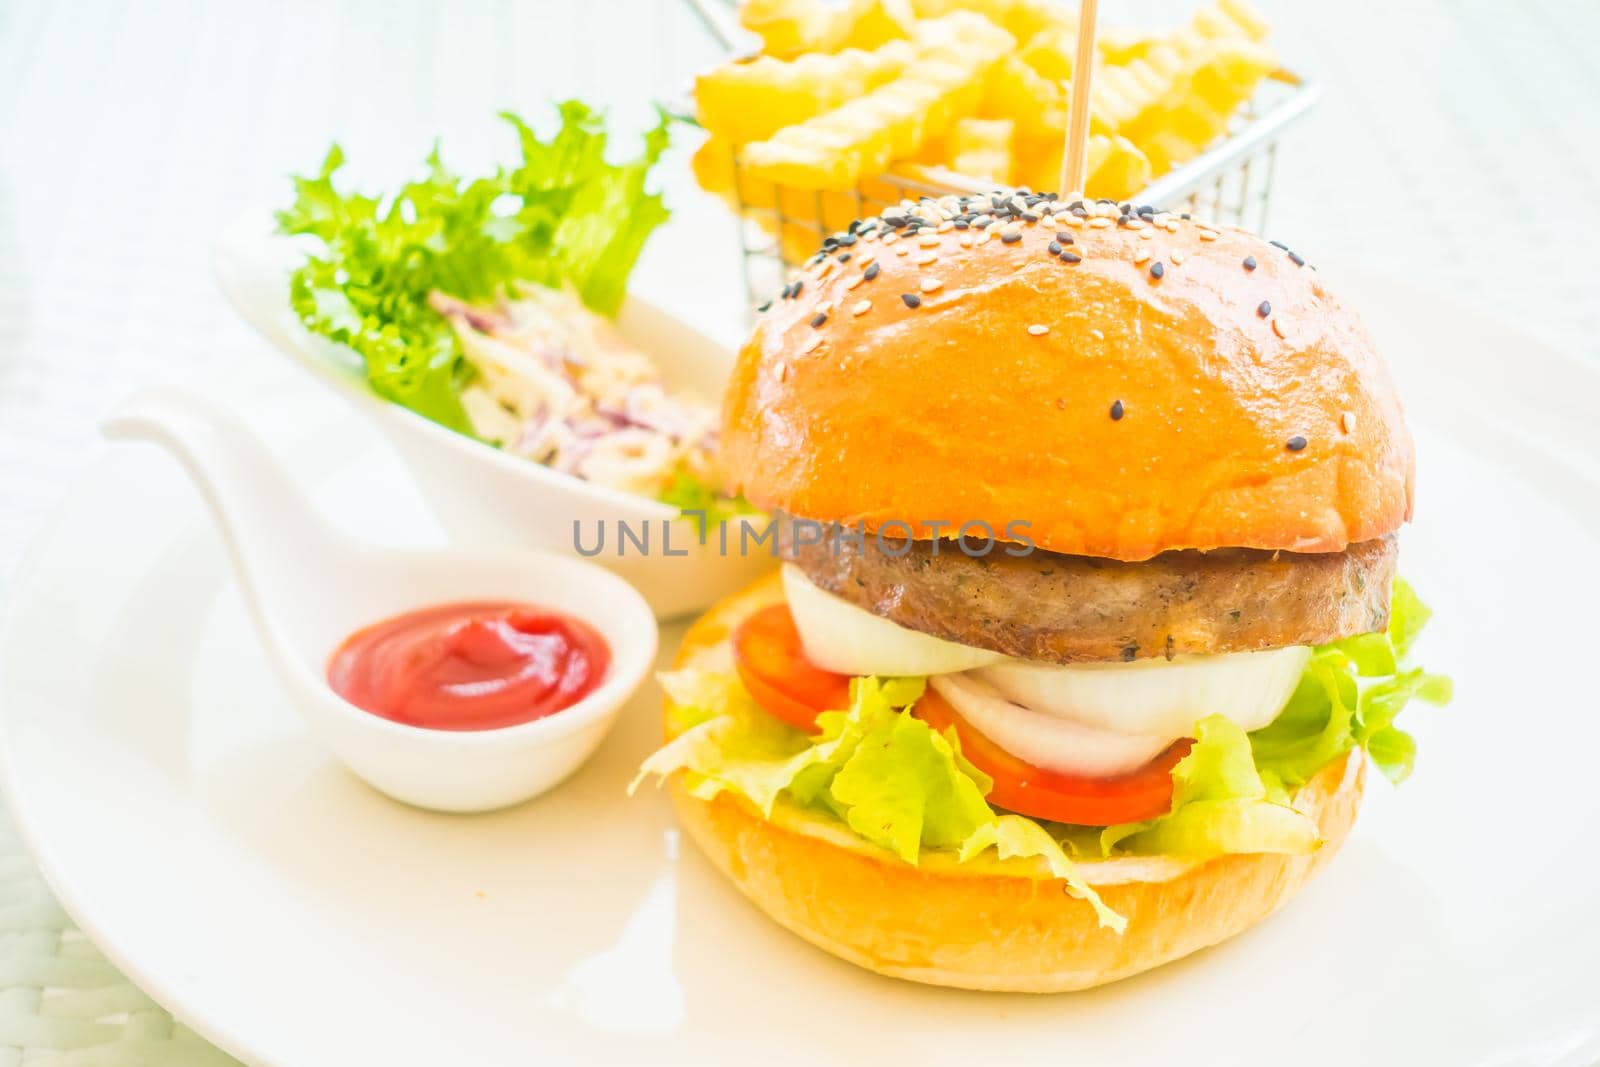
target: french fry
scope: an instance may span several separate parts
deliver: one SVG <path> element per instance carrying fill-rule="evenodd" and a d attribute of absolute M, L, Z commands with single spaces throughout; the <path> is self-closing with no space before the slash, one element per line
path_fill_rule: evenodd
<path fill-rule="evenodd" d="M 1234 39 L 1219 43 L 1212 57 L 1196 71 L 1191 80 L 1191 88 L 1195 95 L 1218 111 L 1230 113 L 1253 96 L 1260 83 L 1277 65 L 1276 58 L 1270 49 L 1250 40 Z"/>
<path fill-rule="evenodd" d="M 1122 199 L 1131 196 L 1152 181 L 1151 162 L 1138 147 L 1124 137 L 1095 134 L 1090 137 L 1086 159 L 1085 195 Z M 1063 151 L 1061 139 L 1034 141 L 1018 148 L 1017 182 L 1037 191 L 1056 191 L 1064 194 L 1075 190 L 1058 190 Z"/>
<path fill-rule="evenodd" d="M 702 126 L 718 136 L 740 143 L 765 139 L 784 127 L 797 124 L 860 96 L 900 75 L 917 53 L 908 41 L 892 41 L 871 52 L 852 48 L 835 53 L 812 53 L 787 61 L 767 56 L 721 66 L 697 78 L 695 89 L 696 114 Z"/>
<path fill-rule="evenodd" d="M 1110 136 L 1091 140 L 1087 164 L 1086 195 L 1097 197 L 1109 197 L 1120 200 L 1130 197 L 1149 184 L 1154 176 L 1151 160 L 1132 142 L 1122 136 Z"/>
<path fill-rule="evenodd" d="M 981 15 L 990 22 L 1012 34 L 1018 40 L 1026 40 L 1046 30 L 1055 29 L 1075 30 L 1077 24 L 1076 7 L 1056 0 L 910 0 L 914 11 L 920 19 L 936 19 L 956 12 L 965 11 Z"/>
<path fill-rule="evenodd" d="M 1065 128 L 1068 99 L 1064 84 L 1044 77 L 1017 55 L 1009 55 L 1002 58 L 987 75 L 980 115 L 985 118 L 1009 119 L 1016 123 L 1017 132 L 1028 137 L 1062 136 Z"/>
<path fill-rule="evenodd" d="M 1059 29 L 1050 29 L 1034 35 L 1019 52 L 1019 58 L 1041 76 L 1048 80 L 1058 82 L 1067 81 L 1072 78 L 1076 44 L 1075 34 L 1070 31 Z"/>
<path fill-rule="evenodd" d="M 1007 119 L 989 119 L 967 118 L 954 122 L 943 146 L 945 165 L 959 174 L 1004 185 L 1010 183 L 1013 166 L 1012 144 L 1015 132 L 1015 123 Z"/>
<path fill-rule="evenodd" d="M 1228 18 L 1250 39 L 1258 44 L 1266 40 L 1270 33 L 1270 25 L 1262 15 L 1246 0 L 1218 0 L 1218 8 Z"/>
<path fill-rule="evenodd" d="M 762 38 L 764 54 L 781 59 L 793 58 L 808 52 L 832 52 L 843 46 L 857 22 L 874 4 L 874 0 L 850 0 L 842 6 L 829 4 L 819 0 L 746 0 L 739 8 L 739 18 L 742 25 Z"/>
<path fill-rule="evenodd" d="M 918 57 L 902 76 L 830 111 L 779 131 L 770 138 L 746 145 L 742 158 L 755 177 L 804 189 L 845 190 L 854 188 L 863 177 L 884 172 L 894 160 L 914 157 L 926 142 L 941 135 L 956 120 L 976 112 L 983 95 L 982 75 L 1014 47 L 1014 38 L 978 15 L 960 12 L 919 26 Z"/>

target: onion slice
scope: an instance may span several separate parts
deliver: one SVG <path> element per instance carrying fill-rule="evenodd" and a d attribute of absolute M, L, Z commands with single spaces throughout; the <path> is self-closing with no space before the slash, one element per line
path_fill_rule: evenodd
<path fill-rule="evenodd" d="M 814 585 L 796 566 L 786 563 L 781 570 L 785 593 L 808 660 L 823 669 L 849 675 L 916 676 L 953 673 L 1005 660 L 1001 653 L 966 646 L 900 626 L 875 615 Z"/>
<path fill-rule="evenodd" d="M 1005 750 L 1034 766 L 1061 773 L 1089 777 L 1109 777 L 1133 771 L 1148 763 L 1168 747 L 1175 738 L 1103 730 L 1041 713 L 1013 703 L 974 673 L 931 677 L 928 684 L 977 730 Z"/>
<path fill-rule="evenodd" d="M 1175 738 L 1189 735 L 1195 722 L 1211 714 L 1222 714 L 1249 731 L 1265 726 L 1277 716 L 1293 692 L 1309 660 L 1312 649 L 1303 645 L 1274 650 L 1115 663 L 1063 666 L 1011 659 L 984 667 L 974 673 L 1007 700 L 1047 716 L 1062 718 L 1103 730 Z"/>

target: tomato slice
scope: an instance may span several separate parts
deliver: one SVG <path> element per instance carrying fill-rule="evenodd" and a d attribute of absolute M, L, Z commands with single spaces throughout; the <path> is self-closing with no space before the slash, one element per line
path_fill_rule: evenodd
<path fill-rule="evenodd" d="M 1039 768 L 1011 754 L 969 724 L 937 693 L 930 688 L 915 705 L 913 713 L 941 732 L 954 726 L 964 757 L 995 781 L 986 799 L 994 805 L 1022 815 L 1075 825 L 1104 826 L 1144 820 L 1166 814 L 1170 810 L 1173 788 L 1170 771 L 1190 751 L 1192 740 L 1180 739 L 1142 768 L 1114 777 L 1099 778 L 1075 776 Z"/>
<path fill-rule="evenodd" d="M 743 685 L 760 707 L 781 720 L 807 731 L 815 731 L 818 712 L 849 708 L 849 676 L 820 669 L 807 660 L 788 605 L 778 602 L 747 617 L 733 632 L 731 644 L 736 667 Z"/>

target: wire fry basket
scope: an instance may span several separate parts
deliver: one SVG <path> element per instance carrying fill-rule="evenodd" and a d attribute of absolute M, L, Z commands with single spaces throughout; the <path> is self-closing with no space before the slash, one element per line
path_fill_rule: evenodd
<path fill-rule="evenodd" d="M 793 191 L 750 177 L 735 150 L 733 188 L 747 291 L 752 310 L 775 294 L 828 235 L 848 224 L 848 220 L 875 215 L 905 199 L 991 193 L 996 186 L 943 168 L 908 163 L 887 174 L 862 181 L 852 192 L 806 193 L 798 204 Z M 1267 219 L 1282 131 L 1303 115 L 1321 95 L 1321 87 L 1281 68 L 1267 78 L 1260 89 L 1232 120 L 1228 134 L 1189 162 L 1171 170 L 1128 199 L 1138 203 L 1193 214 L 1217 223 L 1239 225 L 1261 233 Z"/>
<path fill-rule="evenodd" d="M 938 167 L 906 162 L 887 174 L 864 180 L 849 192 L 797 192 L 751 176 L 734 149 L 732 201 L 741 223 L 739 230 L 747 293 L 752 311 L 776 293 L 829 235 L 855 219 L 875 215 L 905 199 L 991 193 L 995 184 Z M 1265 228 L 1272 194 L 1275 165 L 1283 132 L 1318 102 L 1322 87 L 1280 67 L 1265 79 L 1253 97 L 1231 118 L 1227 133 L 1194 159 L 1165 173 L 1128 199 L 1171 211 L 1188 212 L 1217 223 L 1239 225 L 1260 232 Z M 717 0 L 687 0 L 712 33 L 733 50 L 739 32 L 728 8 L 718 6 Z"/>

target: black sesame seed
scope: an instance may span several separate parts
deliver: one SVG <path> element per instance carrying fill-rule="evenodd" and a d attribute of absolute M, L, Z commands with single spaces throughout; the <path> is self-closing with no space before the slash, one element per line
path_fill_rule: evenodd
<path fill-rule="evenodd" d="M 771 307 L 773 302 L 770 300 L 758 306 L 757 311 L 760 313 L 766 313 Z"/>
<path fill-rule="evenodd" d="M 1087 218 L 1088 214 L 1087 210 L 1080 205 L 1069 209 L 1070 213 L 1080 218 Z"/>
<path fill-rule="evenodd" d="M 852 257 L 851 253 L 843 253 L 839 255 L 838 260 L 841 264 L 849 262 Z"/>
<path fill-rule="evenodd" d="M 810 321 L 811 328 L 819 328 L 825 324 L 828 318 L 827 313 L 817 313 Z"/>
<path fill-rule="evenodd" d="M 1258 306 L 1256 310 L 1259 317 L 1263 318 L 1267 318 L 1271 315 L 1272 309 L 1270 302 L 1264 300 Z"/>
<path fill-rule="evenodd" d="M 1002 233 L 1002 239 L 1003 243 L 1012 244 L 1019 242 L 1022 236 L 1020 233 Z"/>
<path fill-rule="evenodd" d="M 866 268 L 863 274 L 864 280 L 871 281 L 877 277 L 881 268 L 881 264 L 874 262 Z"/>
<path fill-rule="evenodd" d="M 963 219 L 954 220 L 953 228 L 957 230 L 964 230 L 969 229 L 971 225 L 970 221 Z"/>
<path fill-rule="evenodd" d="M 991 207 L 996 210 L 1000 210 L 1005 203 L 1005 201 L 1001 196 L 995 195 L 991 195 L 990 199 Z"/>
<path fill-rule="evenodd" d="M 882 216 L 883 223 L 891 227 L 897 229 L 906 225 L 908 218 L 903 215 L 895 214 Z"/>
<path fill-rule="evenodd" d="M 1151 205 L 1146 204 L 1140 206 L 1137 213 L 1143 216 L 1148 216 L 1156 214 L 1157 209 Z"/>
<path fill-rule="evenodd" d="M 1185 220 L 1190 220 L 1191 218 L 1190 213 L 1183 213 L 1180 215 L 1180 219 Z"/>
<path fill-rule="evenodd" d="M 803 279 L 797 279 L 792 284 L 791 298 L 798 297 L 802 290 L 804 285 Z"/>
<path fill-rule="evenodd" d="M 1056 232 L 1056 239 L 1063 244 L 1069 245 L 1074 243 L 1072 235 L 1068 231 L 1062 230 Z"/>
<path fill-rule="evenodd" d="M 1025 211 L 1021 213 L 1021 218 L 1026 222 L 1033 223 L 1039 221 L 1039 215 L 1031 211 Z"/>
<path fill-rule="evenodd" d="M 1257 267 L 1257 262 L 1253 256 L 1246 256 L 1243 261 L 1243 266 L 1246 271 L 1254 271 Z"/>
<path fill-rule="evenodd" d="M 1288 246 L 1281 241 L 1273 240 L 1268 243 L 1285 251 L 1288 251 Z"/>
<path fill-rule="evenodd" d="M 1294 452 L 1298 452 L 1306 448 L 1308 443 L 1306 437 L 1299 435 L 1295 435 L 1290 438 L 1287 443 L 1288 450 Z"/>
<path fill-rule="evenodd" d="M 857 219 L 852 221 L 847 228 L 847 232 L 851 234 L 857 234 L 862 226 L 861 220 Z"/>
<path fill-rule="evenodd" d="M 1123 417 L 1125 412 L 1124 403 L 1119 399 L 1114 401 L 1110 408 L 1110 416 L 1113 421 L 1120 421 Z"/>
<path fill-rule="evenodd" d="M 1149 269 L 1150 276 L 1154 279 L 1159 279 L 1164 276 L 1165 270 L 1163 263 L 1157 260 Z"/>
<path fill-rule="evenodd" d="M 1058 256 L 1063 250 L 1062 245 L 1058 242 L 1052 240 L 1047 247 L 1050 254 Z"/>
<path fill-rule="evenodd" d="M 823 249 L 830 252 L 838 246 L 840 242 L 838 237 L 834 236 L 829 236 L 823 239 L 822 245 Z"/>
<path fill-rule="evenodd" d="M 1306 262 L 1304 258 L 1297 253 L 1291 251 L 1288 253 L 1289 259 L 1298 266 L 1304 266 Z"/>
<path fill-rule="evenodd" d="M 1077 212 L 1083 210 L 1085 206 L 1083 200 L 1076 200 L 1068 205 L 1068 210 L 1072 212 Z"/>
<path fill-rule="evenodd" d="M 903 293 L 900 297 L 906 306 L 913 309 L 920 307 L 922 301 L 920 296 L 915 293 Z"/>
<path fill-rule="evenodd" d="M 991 225 L 996 221 L 993 216 L 985 215 L 978 218 L 974 221 L 973 225 L 981 229 L 986 228 Z"/>
<path fill-rule="evenodd" d="M 1061 255 L 1061 260 L 1066 263 L 1081 263 L 1082 257 L 1075 253 L 1068 251 L 1064 251 Z"/>

